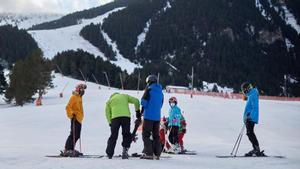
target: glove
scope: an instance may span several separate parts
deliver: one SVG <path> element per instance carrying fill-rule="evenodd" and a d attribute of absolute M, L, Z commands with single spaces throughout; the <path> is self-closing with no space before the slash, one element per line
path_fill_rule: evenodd
<path fill-rule="evenodd" d="M 135 123 L 135 125 L 139 126 L 141 123 L 142 122 L 141 118 L 137 118 L 134 123 Z"/>
<path fill-rule="evenodd" d="M 71 120 L 71 121 L 75 121 L 76 119 L 75 113 L 74 115 L 73 113 Z"/>
<path fill-rule="evenodd" d="M 182 131 L 185 135 L 186 132 L 186 129 L 182 129 Z"/>
<path fill-rule="evenodd" d="M 138 110 L 136 112 L 136 118 L 139 119 L 141 118 L 141 112 L 142 111 Z"/>

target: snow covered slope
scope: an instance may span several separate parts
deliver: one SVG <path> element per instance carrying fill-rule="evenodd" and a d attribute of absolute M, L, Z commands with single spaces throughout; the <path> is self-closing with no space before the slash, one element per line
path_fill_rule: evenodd
<path fill-rule="evenodd" d="M 64 146 L 65 140 L 69 132 L 69 121 L 66 117 L 65 107 L 74 87 L 79 81 L 57 75 L 54 81 L 55 88 L 49 91 L 43 99 L 43 106 L 39 107 L 29 104 L 22 107 L 16 107 L 0 105 L 0 128 L 1 132 L 0 147 L 0 169 L 56 169 L 60 168 L 69 169 L 75 168 L 90 169 L 100 168 L 119 169 L 156 169 L 160 168 L 167 169 L 230 169 L 234 168 L 253 169 L 300 169 L 300 163 L 300 111 L 300 102 L 260 101 L 260 124 L 255 127 L 262 150 L 265 149 L 268 155 L 285 155 L 287 159 L 259 158 L 219 159 L 214 155 L 228 155 L 242 126 L 242 114 L 245 102 L 241 100 L 231 100 L 219 98 L 196 96 L 192 99 L 187 95 L 175 95 L 178 99 L 179 105 L 185 113 L 188 125 L 185 140 L 186 149 L 197 150 L 198 155 L 192 156 L 175 155 L 170 159 L 162 159 L 158 161 L 151 161 L 135 159 L 124 160 L 118 159 L 109 160 L 105 158 L 101 159 L 54 159 L 43 157 L 47 154 L 57 154 Z M 105 103 L 111 94 L 115 92 L 128 93 L 141 99 L 142 92 L 131 91 L 109 90 L 104 86 L 100 91 L 96 84 L 89 83 L 83 101 L 85 115 L 82 131 L 82 144 L 83 152 L 87 154 L 105 154 L 106 143 L 110 132 L 104 115 Z M 142 140 L 139 132 L 139 139 L 137 143 L 133 143 L 129 153 L 142 152 Z M 239 155 L 251 149 L 248 139 L 244 135 L 240 148 Z M 69 82 L 64 94 L 64 99 L 57 96 L 67 82 Z M 120 136 L 116 148 L 116 154 L 121 153 L 121 138 Z M 165 115 L 168 109 L 168 105 L 166 101 L 162 109 Z M 166 100 L 174 94 L 164 94 Z M 132 113 L 134 108 L 131 106 Z"/>
<path fill-rule="evenodd" d="M 6 13 L 0 13 L 0 25 L 5 25 L 9 24 L 14 26 L 18 26 L 19 29 L 27 29 L 34 25 L 42 23 L 47 22 L 58 19 L 59 18 L 63 16 L 60 14 L 46 14 L 48 13 L 42 14 L 44 13 L 38 14 L 33 13 L 31 14 L 24 14 Z"/>
<path fill-rule="evenodd" d="M 78 25 L 71 26 L 58 29 L 48 30 L 42 30 L 28 31 L 38 43 L 39 47 L 43 50 L 45 58 L 51 58 L 55 56 L 59 52 L 70 50 L 74 50 L 81 49 L 88 52 L 101 57 L 105 60 L 107 59 L 102 52 L 87 41 L 79 35 L 80 32 L 83 27 L 92 23 L 99 24 L 97 23 L 102 23 L 104 19 L 108 17 L 110 14 L 124 8 L 117 8 L 102 15 L 92 19 L 84 19 L 80 21 Z M 134 68 L 138 66 L 119 55 L 117 57 L 117 61 L 111 62 L 118 66 L 130 73 L 133 73 Z M 107 43 L 111 44 L 110 42 Z"/>

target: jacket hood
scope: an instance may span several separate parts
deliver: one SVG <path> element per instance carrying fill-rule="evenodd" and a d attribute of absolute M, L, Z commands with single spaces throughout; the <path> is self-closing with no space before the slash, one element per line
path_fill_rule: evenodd
<path fill-rule="evenodd" d="M 161 91 L 162 90 L 162 86 L 161 85 L 157 83 L 154 83 L 150 85 L 149 88 L 154 91 Z"/>
<path fill-rule="evenodd" d="M 246 95 L 248 97 L 252 95 L 256 92 L 257 89 L 256 88 L 252 88 Z"/>

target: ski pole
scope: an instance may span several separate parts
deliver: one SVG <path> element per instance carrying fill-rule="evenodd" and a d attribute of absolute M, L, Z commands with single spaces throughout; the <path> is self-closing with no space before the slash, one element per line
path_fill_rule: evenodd
<path fill-rule="evenodd" d="M 75 158 L 75 143 L 76 145 L 75 136 L 75 117 L 73 117 L 72 121 L 73 125 L 72 130 L 73 128 L 73 155 Z"/>
<path fill-rule="evenodd" d="M 235 153 L 234 157 L 236 157 L 240 144 L 242 139 L 245 127 L 243 127 L 243 129 L 238 143 Z M 244 126 L 245 126 L 245 125 L 244 124 Z"/>
<path fill-rule="evenodd" d="M 80 151 L 81 154 L 82 152 L 82 146 L 81 142 L 82 142 L 81 136 L 82 130 L 82 123 L 81 125 L 81 131 L 79 137 Z"/>
<path fill-rule="evenodd" d="M 81 137 L 79 138 L 80 146 L 80 153 L 82 153 L 82 146 L 81 141 Z"/>
<path fill-rule="evenodd" d="M 235 143 L 231 153 L 230 153 L 232 156 L 236 148 L 238 142 L 241 136 L 242 131 L 243 132 L 245 125 L 246 124 L 244 124 L 241 130 Z"/>

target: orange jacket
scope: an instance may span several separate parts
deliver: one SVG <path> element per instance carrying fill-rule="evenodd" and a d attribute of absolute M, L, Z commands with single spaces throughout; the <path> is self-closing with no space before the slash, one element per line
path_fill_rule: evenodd
<path fill-rule="evenodd" d="M 66 111 L 68 118 L 72 119 L 73 117 L 74 115 L 76 119 L 79 123 L 82 123 L 84 115 L 82 103 L 82 98 L 79 94 L 73 93 L 66 107 Z"/>

